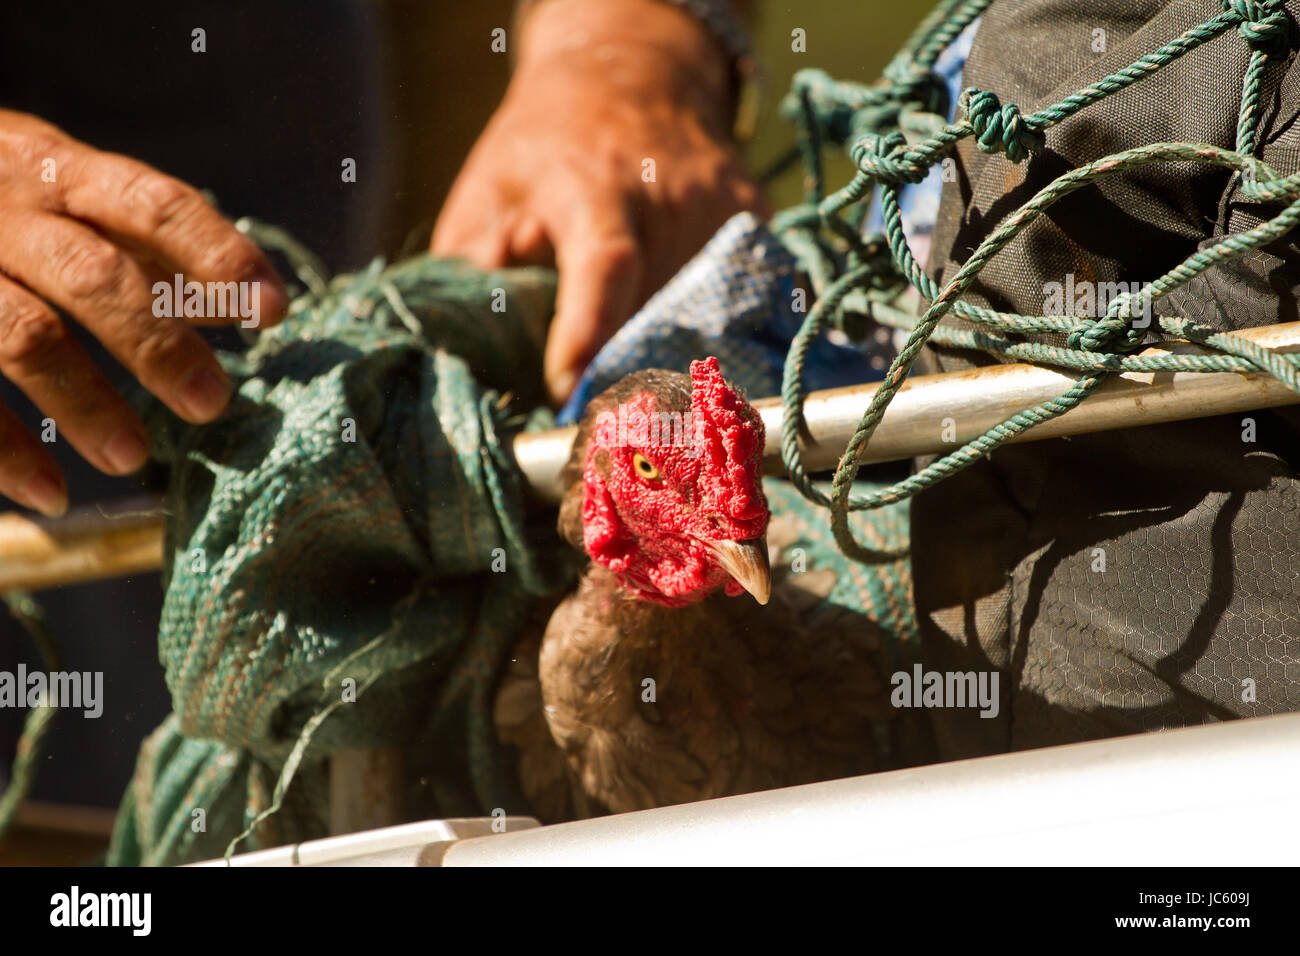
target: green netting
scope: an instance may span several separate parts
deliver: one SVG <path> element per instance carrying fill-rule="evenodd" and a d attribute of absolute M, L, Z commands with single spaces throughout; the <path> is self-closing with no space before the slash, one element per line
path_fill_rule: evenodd
<path fill-rule="evenodd" d="M 1271 353 L 1239 337 L 1179 318 L 1157 317 L 1158 331 L 1207 346 L 1215 355 L 1132 356 L 1148 336 L 1132 319 L 1150 313 L 1151 303 L 1210 268 L 1277 240 L 1300 222 L 1300 174 L 1283 177 L 1255 156 L 1261 87 L 1266 72 L 1283 63 L 1296 37 L 1281 0 L 1222 0 L 1222 12 L 1120 70 L 1029 116 L 991 91 L 967 88 L 958 104 L 965 117 L 949 125 L 942 114 L 947 94 L 932 68 L 939 54 L 993 0 L 944 0 L 927 18 L 874 86 L 835 81 L 816 69 L 798 73 L 783 109 L 799 126 L 808 187 L 805 203 L 778 216 L 774 225 L 805 256 L 818 296 L 788 354 L 783 383 L 782 455 L 793 482 L 809 500 L 829 509 L 836 540 L 846 554 L 870 561 L 871 551 L 855 542 L 847 521 L 848 512 L 896 504 L 972 464 L 1008 440 L 1077 406 L 1111 374 L 1123 371 L 1264 372 L 1300 392 L 1300 356 Z M 1194 162 L 1229 168 L 1242 176 L 1242 193 L 1258 202 L 1284 205 L 1274 218 L 1251 230 L 1223 238 L 1196 252 L 1138 293 L 1119 293 L 1101 318 L 1005 314 L 961 301 L 987 263 L 1046 209 L 1086 185 L 1149 163 Z M 1234 27 L 1250 49 L 1234 150 L 1196 143 L 1155 143 L 1113 154 L 1061 175 L 1007 218 L 975 250 L 947 284 L 940 288 L 917 264 L 903 232 L 898 190 L 921 179 L 965 138 L 974 137 L 980 149 L 1020 162 L 1044 149 L 1043 131 L 1142 79 Z M 1061 367 L 1081 373 L 1077 381 L 1059 397 L 1024 410 L 896 484 L 861 495 L 852 491 L 867 444 L 923 348 L 931 341 Z M 835 473 L 829 496 L 815 488 L 805 473 L 797 441 L 803 425 L 801 370 L 813 338 L 832 327 L 851 328 L 847 311 L 864 303 L 873 317 L 911 333 L 858 426 Z M 824 196 L 821 150 L 827 142 L 846 148 L 858 171 L 840 191 Z M 885 232 L 861 237 L 864 208 L 879 186 Z M 1066 333 L 1067 348 L 1044 344 L 1031 337 L 1044 332 Z M 940 325 L 949 312 L 976 325 L 975 332 Z M 912 289 L 927 303 L 918 320 L 906 306 Z"/>
<path fill-rule="evenodd" d="M 238 389 L 229 411 L 210 427 L 184 425 L 154 402 L 143 402 L 158 458 L 170 466 L 164 600 L 158 640 L 175 714 L 147 740 L 113 840 L 111 863 L 168 863 L 220 855 L 247 829 L 245 848 L 279 844 L 326 833 L 326 755 L 341 749 L 408 745 L 409 806 L 448 816 L 522 804 L 495 746 L 489 717 L 491 683 L 502 654 L 516 637 L 535 598 L 565 585 L 573 569 L 547 520 L 525 515 L 522 484 L 504 446 L 513 431 L 549 425 L 538 370 L 554 292 L 554 274 L 533 268 L 484 274 L 465 265 L 421 257 L 383 271 L 380 265 L 329 284 L 307 273 L 315 292 L 295 301 L 290 317 L 243 356 L 221 356 Z M 264 243 L 275 234 L 253 230 Z"/>

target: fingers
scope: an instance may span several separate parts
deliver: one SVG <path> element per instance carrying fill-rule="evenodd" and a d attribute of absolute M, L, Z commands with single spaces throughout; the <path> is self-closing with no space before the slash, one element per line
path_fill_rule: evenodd
<path fill-rule="evenodd" d="M 488 214 L 481 203 L 471 208 L 451 202 L 437 222 L 431 242 L 431 252 L 434 256 L 462 258 L 481 269 L 492 270 L 514 265 L 555 265 L 555 255 L 544 224 L 537 216 L 521 209 L 503 210 L 494 215 Z"/>
<path fill-rule="evenodd" d="M 502 211 L 497 198 L 468 204 L 455 188 L 434 231 L 430 249 L 435 256 L 458 256 L 485 270 L 513 264 L 556 264 L 560 273 L 555 317 L 550 328 L 544 360 L 544 376 L 553 401 L 565 401 L 585 366 L 622 321 L 634 312 L 644 268 L 634 226 L 621 190 L 594 196 L 585 182 L 573 182 L 569 188 L 553 188 L 545 197 L 535 196 L 528 210 Z"/>
<path fill-rule="evenodd" d="M 498 228 L 489 228 L 457 244 L 454 252 L 441 253 L 463 259 L 482 270 L 488 271 L 502 268 L 509 264 L 510 243 L 508 233 Z"/>
<path fill-rule="evenodd" d="M 775 213 L 770 203 L 757 184 L 742 169 L 732 181 L 731 190 L 734 205 L 737 211 L 750 211 L 763 220 L 770 220 Z"/>
<path fill-rule="evenodd" d="M 141 383 L 180 416 L 196 424 L 211 421 L 225 408 L 231 384 L 205 342 L 182 319 L 154 315 L 154 298 L 147 276 L 136 261 L 89 228 L 68 218 L 38 213 L 20 212 L 0 218 L 0 249 L 4 250 L 1 268 L 33 292 L 65 309 L 90 330 Z M 50 357 L 66 361 L 68 353 L 50 345 L 26 346 L 19 342 L 19 352 L 28 352 L 29 375 L 38 375 L 40 367 L 49 366 L 48 376 L 58 372 Z M 47 324 L 43 333 L 48 341 L 52 334 Z"/>
<path fill-rule="evenodd" d="M 516 224 L 510 235 L 508 256 L 510 262 L 522 265 L 555 266 L 555 252 L 543 223 L 533 216 L 523 216 Z"/>
<path fill-rule="evenodd" d="M 0 404 L 0 494 L 49 516 L 57 516 L 65 512 L 67 507 L 67 490 L 57 466 L 48 450 L 23 428 L 22 424 L 10 410 Z"/>
<path fill-rule="evenodd" d="M 284 316 L 288 302 L 284 287 L 264 254 L 189 186 L 126 157 L 99 152 L 31 116 L 0 110 L 0 354 L 0 374 L 14 382 L 47 416 L 46 425 L 102 471 L 121 475 L 138 469 L 148 456 L 148 436 L 140 420 L 80 347 L 52 306 L 61 307 L 84 325 L 145 386 L 181 417 L 198 424 L 212 420 L 225 409 L 231 384 L 208 346 L 185 321 L 186 286 L 179 302 L 157 290 L 155 280 L 163 278 L 172 294 L 176 275 L 207 284 L 198 321 L 274 323 Z M 66 509 L 66 486 L 48 449 L 25 431 L 10 410 L 0 407 L 0 493 L 50 515 Z M 45 178 L 46 163 L 58 175 Z"/>
<path fill-rule="evenodd" d="M 45 302 L 13 282 L 0 278 L 0 373 L 22 390 L 55 424 L 58 437 L 67 439 L 82 456 L 107 474 L 127 474 L 143 466 L 148 454 L 147 433 L 128 404 L 114 389 L 69 332 L 63 322 Z"/>
<path fill-rule="evenodd" d="M 223 217 L 193 188 L 128 157 L 96 151 L 77 143 L 69 148 L 60 179 L 59 208 L 53 210 L 88 222 L 147 249 L 160 263 L 201 282 L 248 282 L 254 285 L 249 301 L 262 327 L 279 321 L 287 310 L 288 298 L 281 280 L 262 251 Z M 241 316 L 205 317 L 225 324 Z"/>
<path fill-rule="evenodd" d="M 494 195 L 482 187 L 478 197 L 471 198 L 459 180 L 454 186 L 436 223 L 431 241 L 431 252 L 434 256 L 461 258 L 481 269 L 487 270 L 500 268 L 508 264 L 510 248 L 510 226 L 513 216 L 500 206 Z"/>
<path fill-rule="evenodd" d="M 584 367 L 618 327 L 635 309 L 644 266 L 634 228 L 620 201 L 596 199 L 582 212 L 563 219 L 551 227 L 559 274 L 556 313 L 549 331 L 544 360 L 544 376 L 553 401 L 562 402 L 569 397 Z"/>

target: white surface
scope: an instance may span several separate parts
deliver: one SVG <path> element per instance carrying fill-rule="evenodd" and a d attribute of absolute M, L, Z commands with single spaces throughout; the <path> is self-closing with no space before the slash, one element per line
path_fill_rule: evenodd
<path fill-rule="evenodd" d="M 861 777 L 460 841 L 447 851 L 442 865 L 805 865 L 814 864 L 933 865 L 1226 865 L 1293 864 L 1300 855 L 1300 830 L 1294 823 L 1300 804 L 1300 714 L 1228 722 L 1202 727 L 1065 746 Z"/>
<path fill-rule="evenodd" d="M 235 855 L 231 860 L 230 866 L 326 866 L 415 865 L 422 849 L 431 844 L 491 833 L 494 821 L 490 818 L 453 818 L 425 821 L 347 834 L 281 847 Z M 505 832 L 540 826 L 535 818 L 514 816 L 504 818 Z M 203 867 L 227 865 L 224 860 L 217 859 L 191 865 Z"/>

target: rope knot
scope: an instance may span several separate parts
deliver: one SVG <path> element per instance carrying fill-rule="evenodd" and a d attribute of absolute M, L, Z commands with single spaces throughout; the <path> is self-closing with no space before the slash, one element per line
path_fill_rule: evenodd
<path fill-rule="evenodd" d="M 1138 347 L 1146 337 L 1147 330 L 1132 327 L 1132 294 L 1127 292 L 1121 292 L 1112 299 L 1105 316 L 1098 319 L 1083 319 L 1068 335 L 1067 344 L 1070 349 L 1107 353 L 1127 353 Z"/>
<path fill-rule="evenodd" d="M 896 102 L 905 104 L 918 103 L 924 111 L 947 117 L 949 109 L 949 100 L 947 83 L 930 69 L 919 65 L 908 55 L 899 54 L 885 67 L 884 76 L 892 85 L 891 96 Z"/>
<path fill-rule="evenodd" d="M 1290 50 L 1292 37 L 1290 20 L 1280 0 L 1220 0 L 1225 11 L 1235 13 L 1243 19 L 1238 29 L 1245 42 L 1253 49 L 1266 54 L 1282 56 Z"/>
<path fill-rule="evenodd" d="M 1029 123 L 1015 104 L 1003 105 L 996 94 L 971 87 L 962 93 L 961 104 L 975 133 L 978 146 L 987 153 L 1004 153 L 1011 162 L 1019 163 L 1031 154 L 1041 151 L 1045 143 L 1045 135 Z"/>
<path fill-rule="evenodd" d="M 893 132 L 886 136 L 867 134 L 856 140 L 850 150 L 850 159 L 861 171 L 878 181 L 898 185 L 919 183 L 928 176 L 929 169 L 907 159 L 905 154 L 907 143 L 901 133 Z"/>

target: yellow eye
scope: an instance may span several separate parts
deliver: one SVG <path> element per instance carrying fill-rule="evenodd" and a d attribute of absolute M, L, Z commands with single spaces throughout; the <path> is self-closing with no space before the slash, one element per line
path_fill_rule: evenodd
<path fill-rule="evenodd" d="M 644 479 L 649 480 L 655 480 L 659 479 L 660 475 L 659 471 L 655 465 L 639 453 L 634 453 L 632 463 L 637 474 Z"/>

